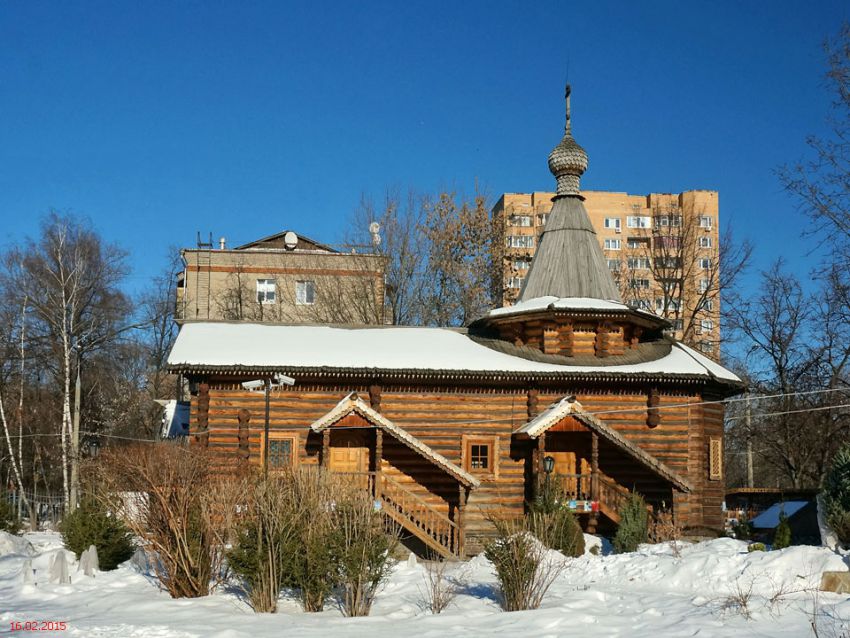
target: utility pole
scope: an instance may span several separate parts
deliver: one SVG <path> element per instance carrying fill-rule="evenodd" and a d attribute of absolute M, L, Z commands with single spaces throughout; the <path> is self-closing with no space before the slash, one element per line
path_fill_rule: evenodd
<path fill-rule="evenodd" d="M 271 379 L 264 379 L 265 405 L 265 409 L 263 453 L 263 468 L 264 478 L 268 479 L 269 456 L 269 441 L 270 419 L 270 399 Z"/>
<path fill-rule="evenodd" d="M 747 447 L 746 451 L 747 459 L 747 483 L 748 487 L 753 488 L 754 484 L 753 453 L 752 444 L 751 417 L 750 402 L 750 396 L 748 392 L 746 399 L 745 408 L 745 423 L 747 435 Z"/>

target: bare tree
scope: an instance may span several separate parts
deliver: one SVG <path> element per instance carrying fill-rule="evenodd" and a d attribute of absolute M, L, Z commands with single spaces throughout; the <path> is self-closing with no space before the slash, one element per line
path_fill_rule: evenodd
<path fill-rule="evenodd" d="M 717 354 L 716 345 L 719 326 L 714 326 L 713 318 L 721 315 L 720 298 L 733 287 L 750 262 L 752 247 L 748 241 L 737 243 L 728 227 L 718 242 L 713 242 L 711 237 L 705 234 L 701 221 L 704 217 L 704 210 L 670 202 L 653 207 L 652 231 L 630 240 L 633 245 L 627 245 L 616 277 L 624 300 L 634 303 L 671 321 L 679 338 L 687 344 Z"/>
<path fill-rule="evenodd" d="M 477 193 L 471 201 L 461 198 L 455 193 L 443 192 L 438 197 L 426 200 L 424 230 L 427 246 L 427 271 L 423 282 L 425 291 L 423 313 L 425 323 L 440 326 L 465 326 L 493 307 L 501 304 L 501 297 L 495 298 L 494 279 L 502 276 L 502 241 L 503 225 L 490 217 L 485 195 Z"/>
<path fill-rule="evenodd" d="M 809 136 L 807 143 L 814 157 L 809 160 L 782 167 L 779 171 L 779 177 L 784 186 L 799 202 L 802 209 L 814 222 L 811 232 L 822 238 L 831 245 L 835 252 L 833 256 L 846 266 L 850 263 L 850 22 L 844 22 L 836 38 L 826 41 L 824 46 L 828 62 L 827 81 L 834 94 L 833 112 L 829 120 L 831 129 L 829 137 L 824 138 Z"/>
<path fill-rule="evenodd" d="M 43 220 L 39 240 L 30 240 L 7 255 L 6 287 L 20 300 L 26 299 L 33 313 L 32 338 L 39 346 L 62 390 L 61 417 L 57 429 L 60 436 L 62 478 L 66 500 L 70 502 L 70 459 L 78 455 L 78 450 L 71 448 L 72 414 L 71 384 L 73 376 L 85 356 L 110 342 L 118 326 L 127 318 L 130 309 L 127 298 L 118 288 L 126 272 L 125 253 L 116 246 L 105 244 L 89 225 L 77 218 L 53 212 Z"/>
<path fill-rule="evenodd" d="M 386 259 L 385 274 L 385 292 L 387 321 L 394 325 L 414 325 L 423 323 L 423 286 L 426 276 L 427 239 L 424 232 L 425 211 L 423 198 L 410 191 L 403 195 L 397 191 L 388 190 L 379 206 L 374 200 L 364 195 L 353 213 L 346 239 L 352 246 L 366 246 Z M 379 224 L 380 241 L 375 247 L 369 228 L 374 221 Z"/>
<path fill-rule="evenodd" d="M 731 443 L 740 450 L 747 439 L 752 440 L 759 460 L 760 482 L 795 487 L 815 487 L 819 484 L 827 461 L 850 432 L 850 413 L 844 408 L 850 358 L 850 325 L 842 315 L 846 314 L 846 288 L 825 286 L 819 293 L 807 294 L 797 278 L 786 272 L 780 259 L 770 270 L 762 274 L 760 295 L 750 298 L 738 298 L 730 306 L 734 329 L 745 350 L 750 386 L 756 396 L 751 402 L 752 419 L 747 420 L 741 412 L 741 406 L 732 414 Z"/>

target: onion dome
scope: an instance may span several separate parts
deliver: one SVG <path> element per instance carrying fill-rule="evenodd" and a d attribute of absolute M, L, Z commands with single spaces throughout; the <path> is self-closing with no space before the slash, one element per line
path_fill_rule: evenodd
<path fill-rule="evenodd" d="M 580 178 L 587 168 L 588 164 L 588 157 L 586 152 L 575 140 L 572 135 L 571 128 L 570 99 L 571 87 L 567 84 L 565 93 L 566 111 L 565 134 L 561 141 L 551 152 L 548 159 L 549 169 L 556 178 L 557 182 L 557 196 L 579 195 L 580 183 Z"/>

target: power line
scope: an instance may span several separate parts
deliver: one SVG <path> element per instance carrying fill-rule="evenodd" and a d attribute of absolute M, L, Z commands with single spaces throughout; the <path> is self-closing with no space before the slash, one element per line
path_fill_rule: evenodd
<path fill-rule="evenodd" d="M 464 424 L 472 425 L 479 424 L 506 423 L 515 423 L 528 421 L 528 417 L 523 414 L 523 416 L 504 418 L 470 419 L 447 419 L 426 422 L 426 426 L 434 426 Z M 777 416 L 850 407 L 850 403 L 812 407 L 800 409 L 765 412 L 751 411 L 751 417 L 762 417 Z M 651 409 L 660 411 L 685 407 L 688 408 L 709 405 L 724 405 L 735 402 L 746 401 L 746 397 L 713 401 L 688 402 L 658 406 L 653 406 Z M 843 388 L 784 393 L 751 397 L 751 400 L 779 398 L 787 396 L 807 396 L 835 392 L 846 392 L 850 390 Z M 642 413 L 651 408 L 643 405 L 643 407 L 588 411 L 583 410 L 582 414 L 594 416 L 611 414 Z M 157 442 L 157 439 L 143 438 L 108 434 L 99 432 L 85 431 L 81 434 L 99 437 L 141 442 Z M 58 431 L 48 433 L 34 433 L 18 435 L 10 435 L 10 439 L 62 436 Z M 746 415 L 734 415 L 724 417 L 728 421 L 743 419 Z M 402 418 L 395 420 L 404 422 Z M 304 430 L 310 426 L 303 426 Z"/>

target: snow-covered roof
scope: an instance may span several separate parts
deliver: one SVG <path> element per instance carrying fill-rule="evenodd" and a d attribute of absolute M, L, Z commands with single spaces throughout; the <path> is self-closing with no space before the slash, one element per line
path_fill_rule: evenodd
<path fill-rule="evenodd" d="M 567 310 L 595 312 L 626 312 L 639 314 L 656 321 L 662 321 L 658 315 L 641 309 L 635 309 L 615 300 L 606 300 L 583 297 L 575 297 L 561 298 L 553 296 L 542 296 L 518 302 L 511 306 L 497 308 L 488 312 L 487 317 L 501 317 L 535 311 L 550 310 Z"/>
<path fill-rule="evenodd" d="M 257 370 L 261 369 L 292 370 L 300 368 L 346 369 L 396 371 L 422 371 L 556 375 L 560 374 L 641 375 L 678 375 L 712 378 L 737 383 L 741 380 L 731 372 L 681 344 L 674 344 L 669 354 L 655 360 L 626 365 L 566 365 L 535 361 L 503 353 L 476 342 L 460 330 L 420 327 L 345 327 L 214 322 L 187 322 L 182 327 L 168 359 L 168 365 L 177 370 L 227 369 Z"/>
<path fill-rule="evenodd" d="M 780 517 L 783 513 L 787 517 L 791 517 L 804 507 L 809 504 L 809 501 L 787 501 L 774 504 L 757 516 L 752 519 L 751 523 L 754 528 L 761 529 L 772 529 L 779 525 L 780 521 Z"/>
<path fill-rule="evenodd" d="M 626 311 L 630 310 L 627 305 L 613 300 L 609 301 L 584 297 L 560 298 L 553 296 L 544 296 L 518 302 L 512 306 L 497 308 L 489 312 L 488 316 L 499 316 L 536 310 L 542 310 L 550 308 L 559 309 L 609 311 Z"/>
<path fill-rule="evenodd" d="M 591 414 L 585 412 L 581 404 L 572 397 L 566 397 L 552 404 L 545 410 L 515 431 L 514 434 L 523 434 L 535 439 L 568 416 L 572 416 L 586 427 L 631 456 L 641 463 L 660 475 L 683 491 L 693 491 L 691 484 L 674 471 L 639 447 L 634 444 L 617 431 L 607 425 L 601 420 Z"/>
<path fill-rule="evenodd" d="M 478 479 L 450 461 L 373 409 L 354 392 L 343 398 L 333 409 L 309 426 L 316 432 L 320 432 L 354 411 L 378 427 L 388 432 L 403 443 L 450 474 L 464 484 L 471 487 L 477 487 L 481 484 Z"/>

